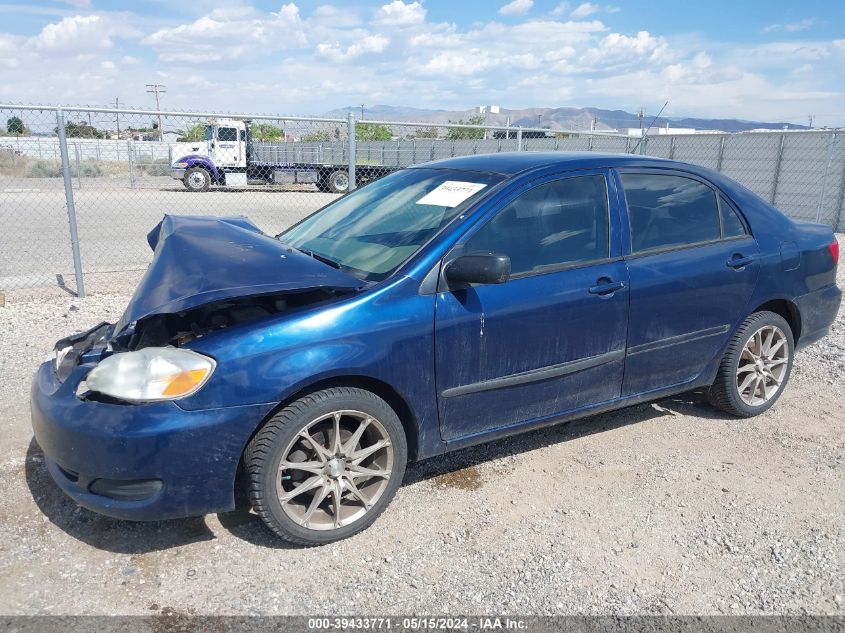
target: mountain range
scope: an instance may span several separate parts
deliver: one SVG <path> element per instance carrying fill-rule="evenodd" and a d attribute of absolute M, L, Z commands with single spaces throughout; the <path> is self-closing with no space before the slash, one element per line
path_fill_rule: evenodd
<path fill-rule="evenodd" d="M 596 130 L 605 130 L 640 127 L 640 122 L 636 114 L 620 110 L 609 110 L 589 107 L 585 108 L 564 107 L 554 108 L 538 108 L 508 109 L 502 108 L 495 114 L 487 112 L 484 119 L 488 125 L 505 126 L 539 127 L 557 130 L 589 130 L 594 120 Z M 685 117 L 661 117 L 654 120 L 654 115 L 646 113 L 643 126 L 679 128 L 689 128 L 737 132 L 763 128 L 768 129 L 809 129 L 805 126 L 782 122 L 753 121 L 738 119 L 720 119 Z M 450 122 L 467 121 L 470 117 L 478 115 L 478 109 L 455 110 L 427 109 L 387 105 L 376 105 L 364 107 L 364 118 L 369 120 L 404 121 L 434 124 L 445 124 Z M 344 118 L 350 110 L 359 117 L 361 110 L 361 105 L 335 109 L 323 115 L 334 118 Z"/>

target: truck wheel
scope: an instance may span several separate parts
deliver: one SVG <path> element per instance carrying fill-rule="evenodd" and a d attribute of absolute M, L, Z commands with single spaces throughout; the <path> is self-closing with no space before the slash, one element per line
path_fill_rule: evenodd
<path fill-rule="evenodd" d="M 357 388 L 335 387 L 315 392 L 293 402 L 273 416 L 249 443 L 244 455 L 251 503 L 269 530 L 288 542 L 309 546 L 325 544 L 351 536 L 372 524 L 393 498 L 402 480 L 407 460 L 407 445 L 403 427 L 394 410 L 383 400 L 371 392 Z"/>
<path fill-rule="evenodd" d="M 333 193 L 346 193 L 349 188 L 349 176 L 347 171 L 337 170 L 328 175 L 327 182 L 328 190 Z"/>
<path fill-rule="evenodd" d="M 200 167 L 192 167 L 186 171 L 183 181 L 185 188 L 194 192 L 203 192 L 209 189 L 211 182 L 209 173 L 204 169 Z"/>

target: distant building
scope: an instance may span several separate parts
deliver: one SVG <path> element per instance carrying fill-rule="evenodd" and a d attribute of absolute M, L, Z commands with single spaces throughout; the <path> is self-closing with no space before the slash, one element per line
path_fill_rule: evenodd
<path fill-rule="evenodd" d="M 640 138 L 644 132 L 649 136 L 670 135 L 686 135 L 703 134 L 724 133 L 720 130 L 688 128 L 672 128 L 668 123 L 664 126 L 656 127 L 652 127 L 646 130 L 638 128 L 622 128 L 618 131 L 625 136 Z"/>

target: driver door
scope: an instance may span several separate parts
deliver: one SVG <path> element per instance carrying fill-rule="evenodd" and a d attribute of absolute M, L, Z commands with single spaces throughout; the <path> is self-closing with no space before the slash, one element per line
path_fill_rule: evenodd
<path fill-rule="evenodd" d="M 620 397 L 623 374 L 628 312 L 628 278 L 626 264 L 621 260 L 616 190 L 604 170 L 543 179 L 509 201 L 488 221 L 465 237 L 444 260 L 444 270 L 455 256 L 477 252 L 494 252 L 510 256 L 513 275 L 506 283 L 453 288 L 442 278 L 436 300 L 435 363 L 441 432 L 444 439 L 453 440 L 547 418 Z"/>
<path fill-rule="evenodd" d="M 239 167 L 243 166 L 241 149 L 242 143 L 239 139 L 238 128 L 221 126 L 217 128 L 217 136 L 211 153 L 211 157 L 214 163 L 220 167 Z"/>

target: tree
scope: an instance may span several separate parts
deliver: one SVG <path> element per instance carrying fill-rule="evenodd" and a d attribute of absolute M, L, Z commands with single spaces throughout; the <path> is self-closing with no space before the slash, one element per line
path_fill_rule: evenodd
<path fill-rule="evenodd" d="M 107 138 L 107 134 L 83 121 L 76 123 L 69 121 L 65 125 L 66 136 L 70 138 L 96 138 L 100 139 Z M 54 132 L 58 134 L 58 128 L 54 128 Z"/>
<path fill-rule="evenodd" d="M 479 139 L 484 139 L 485 130 L 472 128 L 450 128 L 447 133 L 447 139 L 454 140 Z M 484 125 L 485 121 L 484 115 L 479 115 L 470 116 L 467 121 L 460 120 L 456 121 L 449 121 L 449 123 L 453 123 L 461 125 Z"/>
<path fill-rule="evenodd" d="M 6 129 L 9 134 L 15 136 L 29 136 L 29 131 L 24 124 L 21 118 L 12 115 L 7 121 Z"/>
<path fill-rule="evenodd" d="M 438 138 L 438 131 L 436 127 L 430 127 L 428 128 L 417 128 L 414 133 L 413 138 L 424 139 L 434 139 Z"/>
<path fill-rule="evenodd" d="M 386 141 L 392 139 L 392 134 L 389 128 L 385 126 L 371 123 L 358 123 L 356 126 L 356 139 L 363 141 Z"/>
<path fill-rule="evenodd" d="M 263 142 L 278 141 L 284 139 L 284 132 L 282 128 L 266 123 L 257 123 L 251 125 L 251 133 L 254 140 Z"/>
<path fill-rule="evenodd" d="M 202 123 L 198 123 L 185 131 L 185 133 L 178 138 L 178 142 L 190 142 L 203 140 L 205 137 L 205 131 L 206 125 Z"/>
<path fill-rule="evenodd" d="M 317 131 L 306 134 L 301 137 L 301 140 L 307 142 L 332 142 L 332 136 L 330 132 L 326 130 L 319 130 Z"/>

